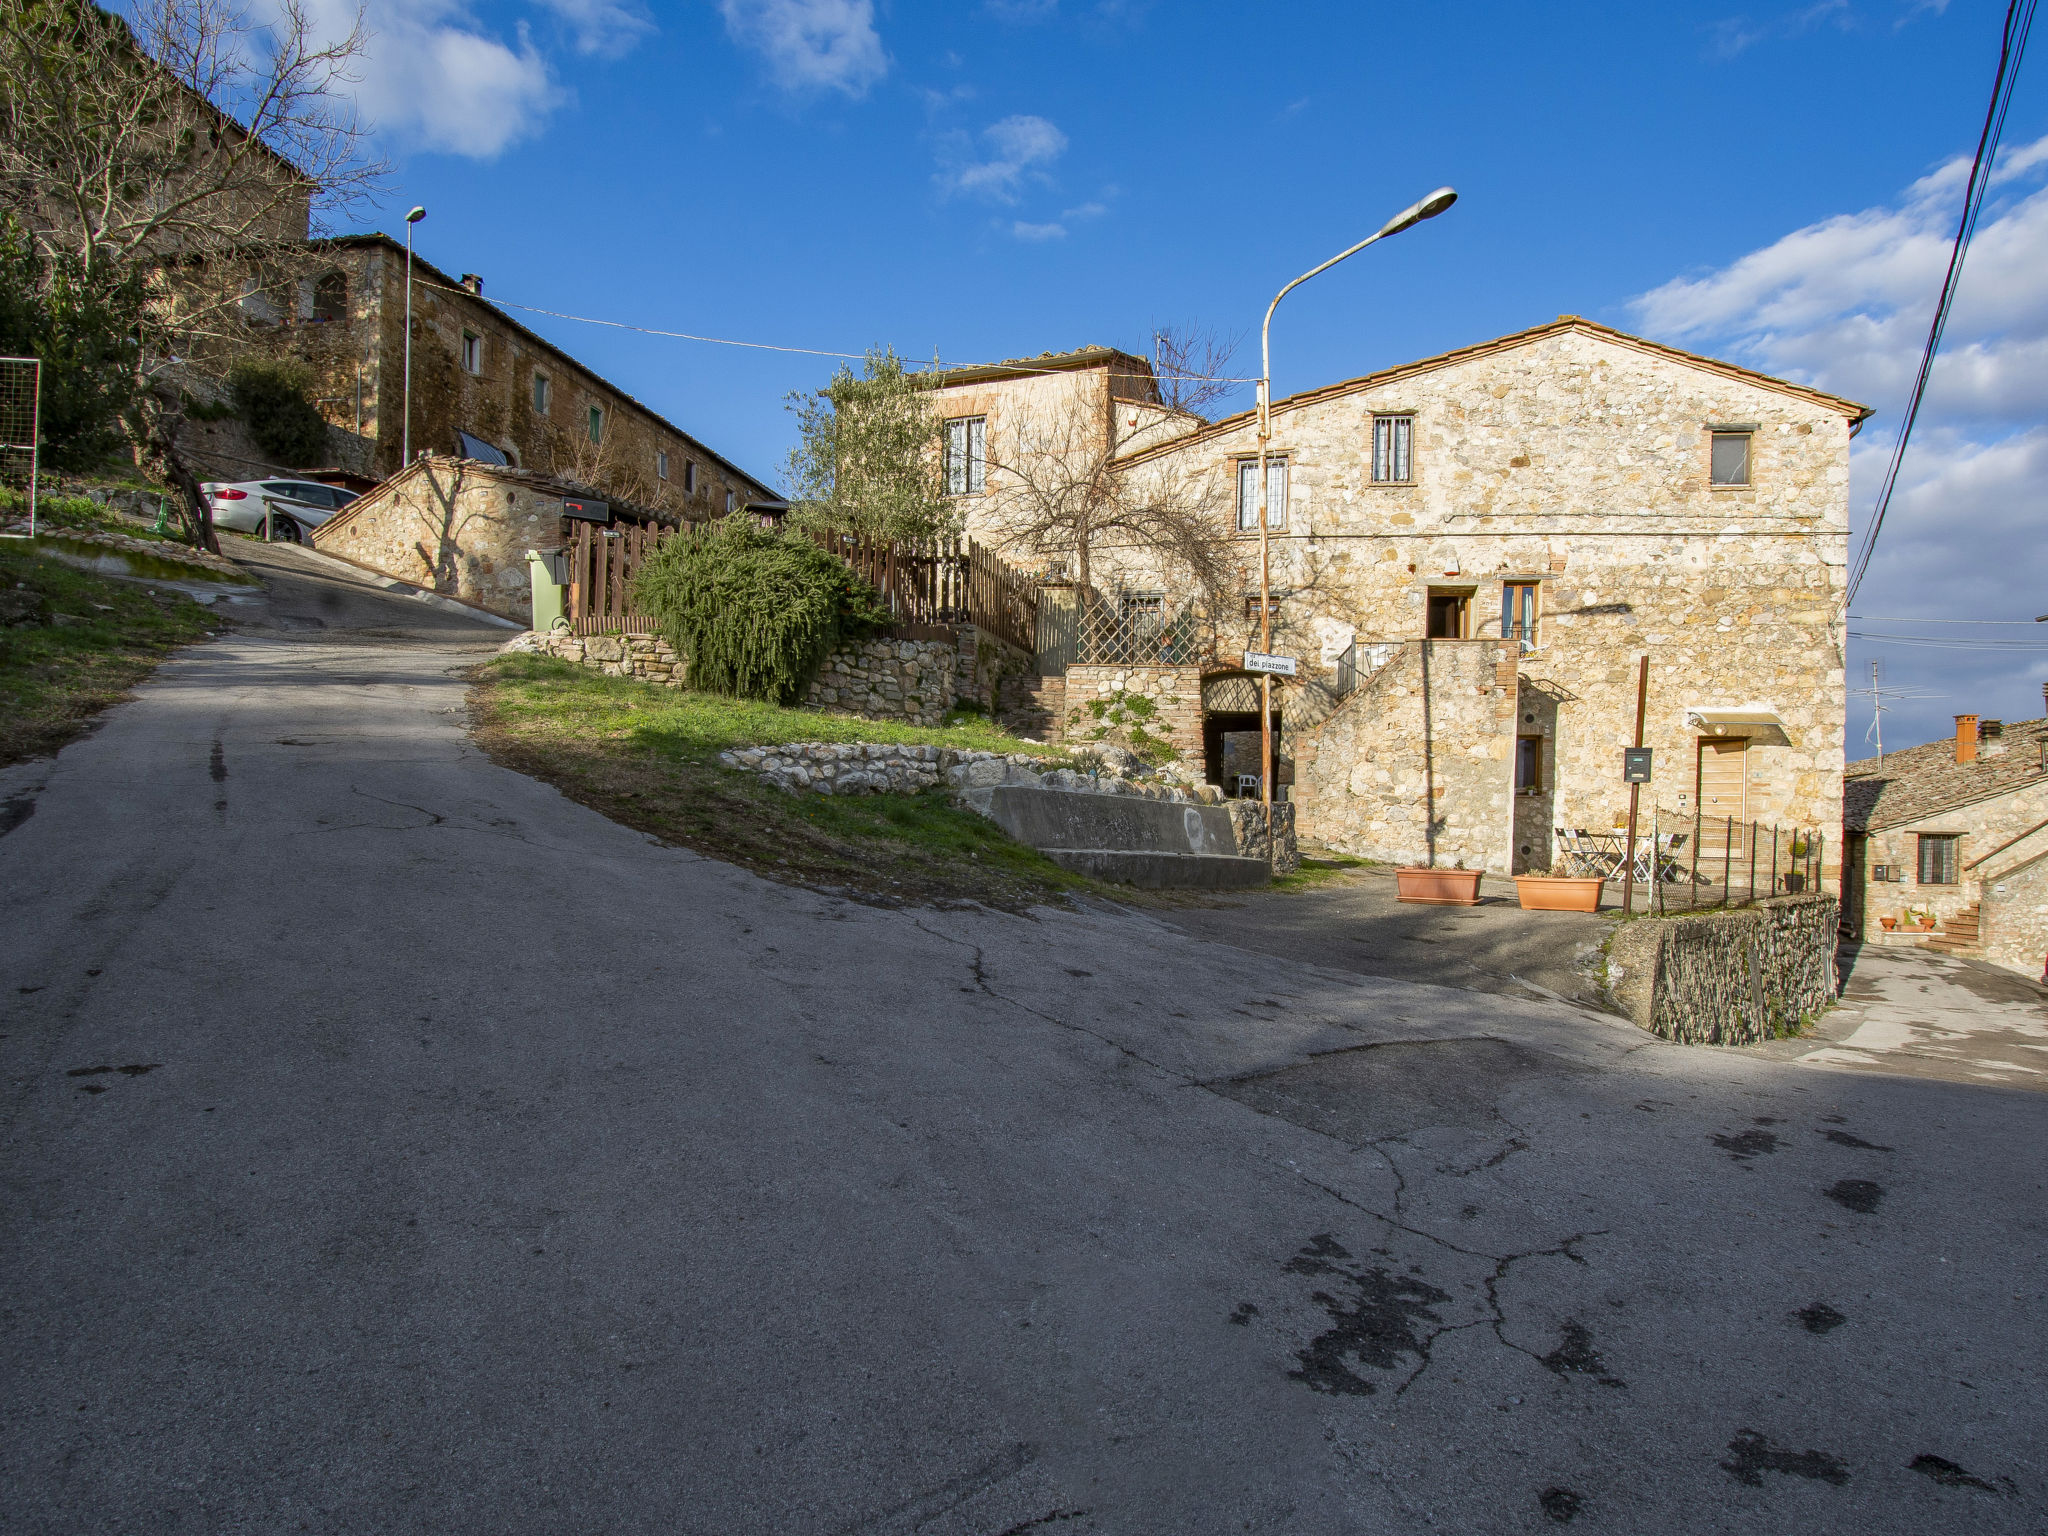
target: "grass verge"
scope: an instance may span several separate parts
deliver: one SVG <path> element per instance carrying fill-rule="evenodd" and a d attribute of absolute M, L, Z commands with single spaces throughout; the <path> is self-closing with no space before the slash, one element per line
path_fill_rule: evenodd
<path fill-rule="evenodd" d="M 512 655 L 480 668 L 471 697 L 474 735 L 494 760 L 544 781 L 617 822 L 783 882 L 822 887 L 880 903 L 976 901 L 1012 911 L 1094 887 L 935 791 L 917 795 L 796 796 L 717 762 L 717 753 L 736 747 L 799 741 L 867 741 L 1041 753 L 1044 748 L 1004 734 L 981 717 L 963 716 L 947 727 L 928 728 L 792 709 L 610 677 L 552 658 Z"/>
<path fill-rule="evenodd" d="M 1332 852 L 1325 852 L 1316 855 L 1302 854 L 1297 871 L 1275 877 L 1269 889 L 1276 892 L 1299 892 L 1315 889 L 1331 883 L 1352 871 L 1374 867 L 1376 861 Z"/>
<path fill-rule="evenodd" d="M 172 650 L 209 634 L 215 625 L 206 610 L 186 596 L 105 580 L 0 540 L 0 694 L 0 766 L 52 753 L 85 730 L 94 716 L 123 698 Z"/>

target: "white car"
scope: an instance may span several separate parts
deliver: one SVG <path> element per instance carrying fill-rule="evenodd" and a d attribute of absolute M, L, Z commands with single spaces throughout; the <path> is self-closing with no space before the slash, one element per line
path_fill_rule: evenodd
<path fill-rule="evenodd" d="M 270 536 L 274 541 L 299 542 L 343 507 L 359 498 L 356 492 L 315 482 L 287 478 L 229 483 L 208 482 L 199 487 L 211 505 L 213 523 L 218 527 L 262 536 L 266 512 L 270 518 Z"/>

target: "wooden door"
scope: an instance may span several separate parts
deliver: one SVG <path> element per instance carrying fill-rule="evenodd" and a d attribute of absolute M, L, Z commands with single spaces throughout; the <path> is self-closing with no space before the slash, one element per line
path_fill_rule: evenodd
<path fill-rule="evenodd" d="M 1697 786 L 1699 811 L 1704 821 L 1724 823 L 1730 816 L 1738 822 L 1746 821 L 1746 792 L 1747 778 L 1746 755 L 1747 739 L 1704 739 L 1700 741 Z"/>

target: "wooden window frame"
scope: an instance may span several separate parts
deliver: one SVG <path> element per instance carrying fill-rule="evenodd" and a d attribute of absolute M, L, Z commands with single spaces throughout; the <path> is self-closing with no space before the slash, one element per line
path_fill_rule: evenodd
<path fill-rule="evenodd" d="M 987 414 L 982 414 L 949 418 L 945 421 L 946 437 L 944 470 L 948 496 L 980 495 L 986 491 L 987 453 Z M 961 441 L 956 454 L 954 435 L 957 427 Z"/>
<path fill-rule="evenodd" d="M 1413 486 L 1417 483 L 1415 473 L 1414 428 L 1417 415 L 1412 411 L 1375 411 L 1372 416 L 1368 452 L 1368 483 L 1373 486 L 1399 488 Z M 1390 434 L 1394 423 L 1406 423 L 1405 443 L 1406 477 L 1381 477 L 1380 437 L 1383 422 L 1388 424 Z"/>
<path fill-rule="evenodd" d="M 588 439 L 593 446 L 602 446 L 607 413 L 602 405 L 592 405 L 587 408 L 586 424 Z"/>
<path fill-rule="evenodd" d="M 656 454 L 656 470 L 657 478 L 665 483 L 670 478 L 669 467 L 669 455 L 665 449 L 657 449 Z"/>
<path fill-rule="evenodd" d="M 1544 777 L 1544 759 L 1543 746 L 1546 738 L 1540 734 L 1522 733 L 1517 736 L 1515 768 L 1515 794 L 1536 797 L 1543 793 Z M 1525 753 L 1533 754 L 1533 773 L 1526 783 L 1523 777 Z"/>
<path fill-rule="evenodd" d="M 1266 458 L 1268 491 L 1267 528 L 1269 533 L 1284 533 L 1288 527 L 1291 496 L 1291 460 L 1287 453 L 1269 453 Z M 1233 460 L 1234 497 L 1236 504 L 1236 531 L 1241 536 L 1257 537 L 1259 529 L 1256 495 L 1247 506 L 1246 487 L 1248 481 L 1256 493 L 1258 456 L 1240 456 Z M 1280 480 L 1280 497 L 1277 512 L 1272 503 L 1271 484 L 1276 470 Z"/>
<path fill-rule="evenodd" d="M 537 369 L 533 375 L 531 397 L 535 413 L 546 418 L 550 413 L 552 390 L 551 376 Z"/>
<path fill-rule="evenodd" d="M 1520 638 L 1522 655 L 1534 654 L 1540 648 L 1542 607 L 1541 581 L 1508 580 L 1502 582 L 1502 640 Z M 1509 614 L 1516 611 L 1517 606 L 1508 594 L 1523 591 L 1530 593 L 1526 608 L 1529 615 L 1525 625 L 1529 632 L 1526 638 L 1516 636 L 1511 631 L 1522 626 L 1522 621 L 1510 621 Z"/>
<path fill-rule="evenodd" d="M 460 333 L 461 341 L 461 362 L 463 371 L 473 376 L 482 376 L 483 369 L 484 337 L 479 333 L 464 328 Z"/>
<path fill-rule="evenodd" d="M 1471 605 L 1477 589 L 1470 585 L 1447 586 L 1432 584 L 1425 589 L 1424 618 L 1424 639 L 1463 640 L 1471 637 Z M 1436 598 L 1453 598 L 1458 602 L 1459 632 L 1453 635 L 1431 635 L 1430 630 L 1430 614 Z"/>
<path fill-rule="evenodd" d="M 1960 834 L 1918 833 L 1916 837 L 1916 885 L 1940 888 L 1960 886 Z M 1930 863 L 1929 854 L 1936 849 L 1946 847 L 1946 860 L 1938 858 L 1934 861 L 1937 866 L 1945 862 L 1948 879 L 1927 879 L 1926 874 Z M 1944 872 L 1937 867 L 1937 874 Z"/>

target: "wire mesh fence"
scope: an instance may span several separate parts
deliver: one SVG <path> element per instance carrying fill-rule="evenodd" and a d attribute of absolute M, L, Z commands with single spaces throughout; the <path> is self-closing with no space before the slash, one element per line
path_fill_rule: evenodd
<path fill-rule="evenodd" d="M 40 360 L 33 358 L 0 358 L 0 486 L 25 500 L 27 531 L 32 536 L 35 532 L 38 459 Z"/>
<path fill-rule="evenodd" d="M 1619 883 L 1632 874 L 1636 901 L 1657 912 L 1746 906 L 1766 897 L 1807 893 L 1820 890 L 1827 840 L 1820 829 L 1772 825 L 1647 806 L 1632 847 L 1624 830 L 1605 832 L 1556 828 L 1564 867 L 1572 873 L 1602 876 Z"/>

